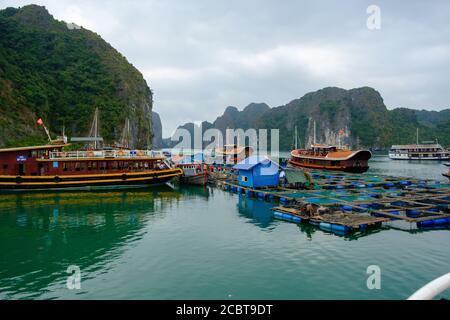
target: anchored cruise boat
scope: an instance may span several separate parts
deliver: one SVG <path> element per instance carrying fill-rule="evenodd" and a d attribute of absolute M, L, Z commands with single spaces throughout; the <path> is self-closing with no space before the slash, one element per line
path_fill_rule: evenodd
<path fill-rule="evenodd" d="M 331 146 L 319 144 L 313 144 L 310 149 L 296 149 L 291 152 L 291 158 L 289 162 L 292 166 L 299 167 L 323 170 L 332 170 L 349 172 L 360 173 L 366 172 L 369 168 L 368 162 L 372 155 L 370 151 L 366 150 L 358 150 L 354 151 L 345 149 L 340 149 L 334 146 Z"/>
<path fill-rule="evenodd" d="M 436 143 L 422 143 L 424 144 L 401 145 L 393 145 L 389 152 L 389 158 L 396 160 L 445 160 L 450 159 L 450 152 L 444 149 L 440 144 Z"/>
<path fill-rule="evenodd" d="M 450 159 L 450 152 L 442 147 L 441 145 L 436 142 L 427 142 L 419 143 L 419 131 L 417 128 L 416 144 L 402 145 L 393 145 L 389 151 L 389 158 L 395 160 L 445 160 Z"/>

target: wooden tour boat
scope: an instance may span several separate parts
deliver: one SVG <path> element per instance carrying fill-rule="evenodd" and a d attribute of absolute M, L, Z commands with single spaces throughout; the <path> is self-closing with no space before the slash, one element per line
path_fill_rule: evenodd
<path fill-rule="evenodd" d="M 131 187 L 144 186 L 164 183 L 182 174 L 182 169 L 171 167 L 163 155 L 158 155 L 151 151 L 135 150 L 106 150 L 64 151 L 65 144 L 51 145 L 4 149 L 0 149 L 0 190 L 64 189 L 73 189 L 99 187 Z"/>
<path fill-rule="evenodd" d="M 251 156 L 253 152 L 253 148 L 249 147 L 239 146 L 235 144 L 229 144 L 231 145 L 226 145 L 222 148 L 215 148 L 214 150 L 215 158 L 219 160 L 218 162 L 230 165 L 234 165 Z"/>
<path fill-rule="evenodd" d="M 291 152 L 291 158 L 289 162 L 292 166 L 306 168 L 322 170 L 330 170 L 360 173 L 366 172 L 369 168 L 368 162 L 372 155 L 370 151 L 366 150 L 358 150 L 354 151 L 345 149 L 341 149 L 334 146 L 323 145 L 319 144 L 313 144 L 310 149 L 296 149 Z"/>
<path fill-rule="evenodd" d="M 99 148 L 98 144 L 104 141 L 99 135 L 98 116 L 98 110 L 96 108 L 90 136 L 85 138 L 72 138 L 72 141 L 94 142 L 84 150 L 66 151 L 67 139 L 64 134 L 56 140 L 52 140 L 49 132 L 40 118 L 36 123 L 44 128 L 49 140 L 49 145 L 0 149 L 0 191 L 7 190 L 28 190 L 67 189 L 135 187 L 143 187 L 151 185 L 164 183 L 183 174 L 182 169 L 173 167 L 166 159 L 162 153 L 145 150 L 132 150 L 121 148 Z M 125 130 L 129 130 L 129 126 L 125 126 Z"/>

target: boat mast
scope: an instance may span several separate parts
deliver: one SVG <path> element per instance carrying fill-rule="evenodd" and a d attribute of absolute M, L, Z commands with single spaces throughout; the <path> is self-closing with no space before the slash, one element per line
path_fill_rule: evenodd
<path fill-rule="evenodd" d="M 128 117 L 125 122 L 125 125 L 123 130 L 121 139 L 120 144 L 124 147 L 128 149 L 130 148 L 130 135 L 131 137 L 130 130 L 130 121 Z"/>
<path fill-rule="evenodd" d="M 98 117 L 99 111 L 98 107 L 96 107 L 94 115 L 94 117 L 90 132 L 89 136 L 92 137 L 94 137 L 94 149 L 97 149 L 98 145 L 99 131 Z"/>
<path fill-rule="evenodd" d="M 316 142 L 316 121 L 314 121 L 313 137 L 313 143 L 315 146 Z"/>
<path fill-rule="evenodd" d="M 297 126 L 295 126 L 295 150 L 299 149 L 298 148 L 298 139 Z"/>
<path fill-rule="evenodd" d="M 416 137 L 416 143 L 418 146 L 419 142 L 419 128 L 417 128 Z"/>

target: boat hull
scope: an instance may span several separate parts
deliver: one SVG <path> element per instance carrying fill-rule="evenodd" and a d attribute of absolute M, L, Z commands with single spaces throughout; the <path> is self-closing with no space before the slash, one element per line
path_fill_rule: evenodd
<path fill-rule="evenodd" d="M 450 157 L 446 156 L 442 156 L 422 157 L 412 156 L 408 154 L 391 154 L 390 152 L 389 157 L 390 159 L 395 160 L 417 160 L 432 161 L 436 161 L 449 160 L 450 158 Z"/>
<path fill-rule="evenodd" d="M 372 155 L 369 151 L 365 150 L 353 151 L 346 150 L 342 151 L 343 150 L 327 153 L 322 156 L 316 154 L 306 153 L 302 150 L 295 150 L 291 152 L 292 157 L 289 161 L 290 164 L 295 167 L 306 168 L 318 170 L 323 170 L 340 171 L 356 173 L 365 173 L 369 168 L 368 162 Z"/>
<path fill-rule="evenodd" d="M 144 187 L 152 185 L 156 185 L 165 183 L 182 174 L 182 170 L 178 169 L 165 170 L 149 172 L 126 173 L 118 174 L 104 174 L 67 176 L 0 176 L 0 191 L 16 191 L 39 190 L 62 190 L 66 189 L 70 190 L 77 189 L 104 189 Z"/>
<path fill-rule="evenodd" d="M 183 184 L 196 185 L 206 185 L 207 180 L 207 176 L 203 173 L 201 173 L 201 174 L 189 176 L 183 176 L 181 177 L 181 181 Z"/>
<path fill-rule="evenodd" d="M 305 168 L 319 170 L 325 170 L 338 171 L 354 173 L 363 173 L 369 170 L 369 166 L 347 166 L 349 167 L 343 166 L 333 166 L 319 165 L 300 163 L 294 160 L 290 160 L 289 163 L 290 164 L 295 167 L 300 168 Z"/>

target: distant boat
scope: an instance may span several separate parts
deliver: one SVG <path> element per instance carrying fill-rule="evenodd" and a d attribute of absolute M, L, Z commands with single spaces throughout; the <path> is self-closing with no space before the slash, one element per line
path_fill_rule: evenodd
<path fill-rule="evenodd" d="M 333 146 L 318 144 L 313 144 L 310 149 L 299 149 L 291 151 L 291 158 L 289 162 L 292 166 L 297 167 L 324 170 L 343 171 L 347 172 L 362 173 L 366 172 L 369 168 L 368 162 L 372 155 L 370 151 L 366 150 L 358 150 L 354 151 L 345 149 L 341 149 Z"/>
<path fill-rule="evenodd" d="M 450 152 L 444 149 L 440 144 L 434 143 L 426 143 L 422 144 L 402 145 L 393 145 L 389 152 L 389 158 L 395 160 L 446 160 L 450 159 Z"/>
<path fill-rule="evenodd" d="M 369 168 L 368 162 L 372 155 L 371 151 L 365 150 L 360 150 L 354 151 L 334 146 L 316 143 L 316 124 L 314 120 L 314 132 L 313 143 L 309 149 L 299 149 L 295 148 L 291 153 L 291 158 L 289 161 L 290 166 L 305 168 L 323 170 L 343 171 L 348 172 L 361 173 L 366 172 Z M 295 133 L 297 136 L 297 127 Z M 295 144 L 297 147 L 297 138 Z"/>
<path fill-rule="evenodd" d="M 230 164 L 234 165 L 251 156 L 254 150 L 250 147 L 239 146 L 235 144 L 229 144 L 231 145 L 226 145 L 222 148 L 215 148 L 214 151 L 215 158 L 219 160 L 222 164 Z"/>
<path fill-rule="evenodd" d="M 204 159 L 203 154 L 200 153 L 192 156 L 185 156 L 176 163 L 176 167 L 177 167 L 183 170 L 183 173 L 181 177 L 181 183 L 185 184 L 194 185 L 206 185 L 208 176 L 208 173 L 204 163 Z"/>
<path fill-rule="evenodd" d="M 450 159 L 450 152 L 442 147 L 441 145 L 436 142 L 425 142 L 419 145 L 419 130 L 417 130 L 416 144 L 404 145 L 393 145 L 389 151 L 389 158 L 395 160 L 446 160 Z"/>

